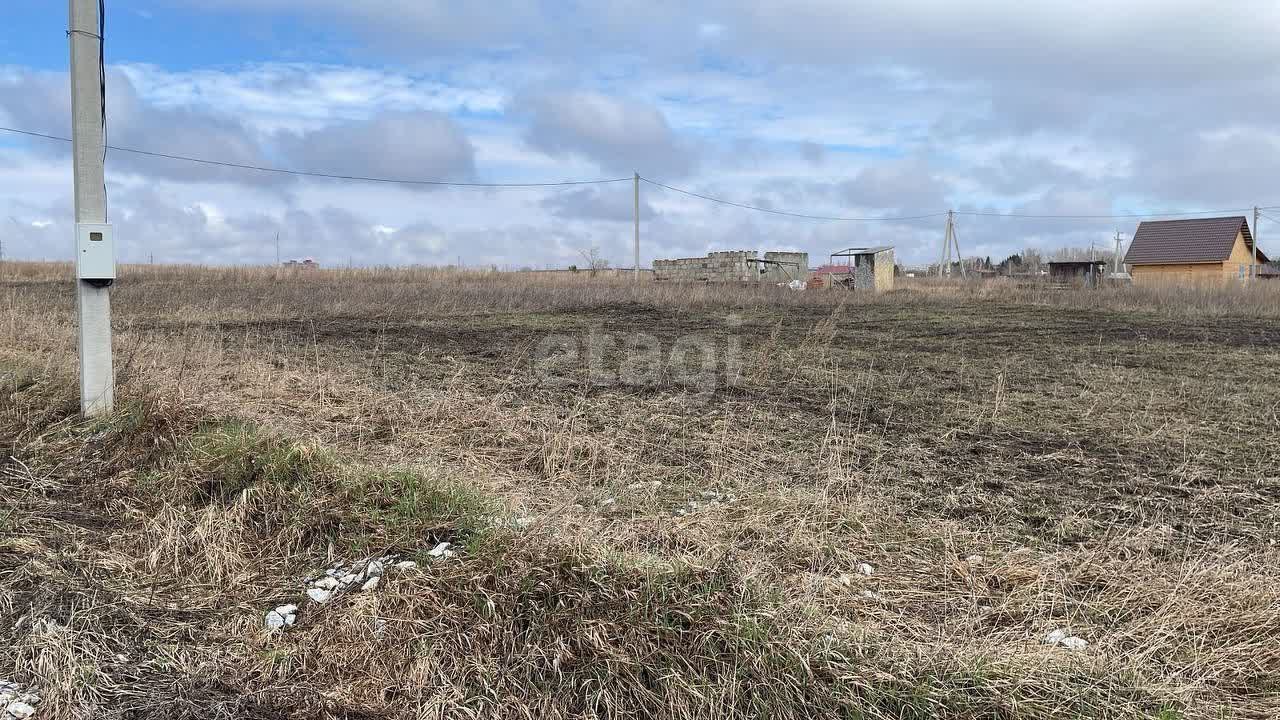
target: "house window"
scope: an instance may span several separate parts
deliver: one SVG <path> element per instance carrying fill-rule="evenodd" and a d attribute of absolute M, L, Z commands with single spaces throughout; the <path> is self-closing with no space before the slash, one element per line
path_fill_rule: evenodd
<path fill-rule="evenodd" d="M 1238 278 L 1246 278 L 1246 264 L 1239 264 L 1238 273 Z"/>

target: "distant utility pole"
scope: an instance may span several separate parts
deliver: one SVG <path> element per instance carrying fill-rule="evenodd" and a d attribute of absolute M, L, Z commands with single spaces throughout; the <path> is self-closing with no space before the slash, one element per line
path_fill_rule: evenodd
<path fill-rule="evenodd" d="M 4 246 L 3 237 L 4 236 L 0 235 L 0 264 L 2 264 L 4 260 Z M 21 229 L 23 227 L 15 217 L 11 216 L 9 218 L 13 224 Z"/>
<path fill-rule="evenodd" d="M 948 210 L 944 235 L 942 252 L 939 264 L 939 276 L 950 276 L 953 259 L 952 251 L 954 247 L 954 261 L 959 263 L 961 276 L 966 278 L 966 271 L 955 231 L 954 218 L 954 211 Z"/>
<path fill-rule="evenodd" d="M 278 268 L 281 264 L 280 251 L 279 238 L 280 234 L 277 230 L 275 237 L 275 264 Z"/>
<path fill-rule="evenodd" d="M 114 279 L 114 238 L 106 222 L 105 157 L 105 72 L 103 56 L 102 20 L 98 0 L 69 0 L 70 79 L 72 100 L 74 197 L 76 231 L 78 335 L 81 411 L 86 416 L 99 416 L 113 410 L 114 390 L 110 316 L 110 286 Z"/>
<path fill-rule="evenodd" d="M 943 241 L 939 261 L 939 277 L 943 277 L 950 274 L 951 242 L 952 218 L 952 212 L 948 210 Z"/>
<path fill-rule="evenodd" d="M 1259 217 L 1260 211 L 1259 207 L 1254 206 L 1253 211 L 1253 227 L 1252 231 L 1253 237 L 1253 253 L 1252 266 L 1248 274 L 1249 282 L 1258 270 L 1258 235 Z"/>
<path fill-rule="evenodd" d="M 637 171 L 634 175 L 634 182 L 633 186 L 634 196 L 634 281 L 638 283 L 640 278 L 640 176 Z"/>
<path fill-rule="evenodd" d="M 1123 265 L 1121 261 L 1122 239 L 1121 232 L 1117 230 L 1115 237 L 1115 247 L 1113 261 L 1113 271 L 1116 273 L 1121 273 Z"/>

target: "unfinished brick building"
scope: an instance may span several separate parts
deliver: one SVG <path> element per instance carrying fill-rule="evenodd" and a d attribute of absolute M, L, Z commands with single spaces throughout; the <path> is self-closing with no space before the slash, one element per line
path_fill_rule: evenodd
<path fill-rule="evenodd" d="M 723 251 L 710 253 L 707 257 L 672 259 L 660 259 L 653 262 L 655 281 L 680 282 L 760 283 L 786 284 L 795 281 L 805 282 L 808 277 L 808 254 L 801 252 L 766 252 L 761 258 L 756 251 Z"/>

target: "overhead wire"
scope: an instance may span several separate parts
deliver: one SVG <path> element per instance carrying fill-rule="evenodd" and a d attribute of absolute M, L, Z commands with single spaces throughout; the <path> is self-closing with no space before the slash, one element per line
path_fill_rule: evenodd
<path fill-rule="evenodd" d="M 946 212 L 938 212 L 912 216 L 890 216 L 856 217 L 829 216 L 778 210 L 737 202 L 695 192 L 663 183 L 641 176 L 642 181 L 652 185 L 697 198 L 726 205 L 771 214 L 807 219 L 829 221 L 902 221 L 922 219 L 945 216 Z"/>
<path fill-rule="evenodd" d="M 1041 219 L 1118 219 L 1204 215 L 1248 212 L 1253 208 L 1208 210 L 1200 211 L 1164 211 L 1124 214 L 1043 214 L 1007 213 L 972 211 L 956 211 L 956 214 L 977 217 L 995 217 Z"/>
<path fill-rule="evenodd" d="M 206 159 L 107 144 L 107 150 L 157 158 L 269 173 L 351 181 L 408 185 L 488 188 L 529 188 L 602 184 L 632 181 L 633 177 L 550 182 L 504 183 L 488 183 L 392 178 L 297 170 Z M 5 132 L 63 142 L 72 142 L 71 138 L 50 134 L 0 126 L 0 132 Z"/>
<path fill-rule="evenodd" d="M 733 201 L 684 189 L 663 183 L 641 176 L 641 181 L 686 195 L 721 204 L 772 214 L 808 219 L 832 221 L 906 221 L 946 216 L 945 211 L 917 215 L 853 217 L 829 216 L 778 210 Z M 1245 212 L 1253 208 L 1239 209 L 1196 211 L 1166 211 L 1126 214 L 1086 215 L 1009 213 L 1002 213 L 975 211 L 955 211 L 954 214 L 975 217 L 996 217 L 1042 219 L 1115 219 L 1204 215 Z"/>
<path fill-rule="evenodd" d="M 267 173 L 348 181 L 425 186 L 486 188 L 536 188 L 608 184 L 632 181 L 636 176 L 627 177 L 543 182 L 473 182 L 379 177 L 292 169 L 216 160 L 116 145 L 106 144 L 103 149 L 149 157 Z M 714 196 L 661 182 L 644 176 L 638 176 L 642 182 L 688 196 L 711 202 L 773 215 L 821 221 L 849 222 L 908 221 L 944 217 L 948 212 L 940 211 L 909 215 L 875 216 L 841 216 L 773 209 Z M 1252 208 L 1184 211 L 1171 210 L 1126 214 L 1053 214 L 1007 213 L 958 210 L 953 214 L 974 217 L 993 217 L 1031 219 L 1126 219 L 1207 215 L 1249 212 Z M 0 126 L 0 132 L 70 143 L 73 139 L 62 136 L 10 127 Z M 1280 210 L 1278 206 L 1266 206 L 1260 209 Z M 104 107 L 105 103 L 105 73 L 103 79 Z"/>

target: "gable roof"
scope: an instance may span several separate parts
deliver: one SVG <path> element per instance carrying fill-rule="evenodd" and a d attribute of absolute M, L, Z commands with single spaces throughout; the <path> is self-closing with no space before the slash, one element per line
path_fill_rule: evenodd
<path fill-rule="evenodd" d="M 1253 251 L 1253 238 L 1246 219 L 1242 216 L 1156 221 L 1147 221 L 1140 223 L 1123 262 L 1129 265 L 1210 263 L 1226 261 L 1230 257 L 1237 235 L 1242 233 L 1247 247 Z M 1259 262 L 1268 262 L 1266 256 L 1259 250 Z"/>

